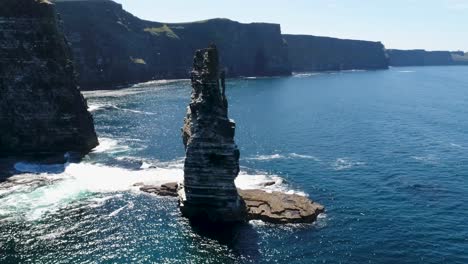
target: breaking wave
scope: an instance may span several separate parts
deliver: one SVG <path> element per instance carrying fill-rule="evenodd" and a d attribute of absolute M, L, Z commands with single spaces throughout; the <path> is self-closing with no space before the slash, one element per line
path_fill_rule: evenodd
<path fill-rule="evenodd" d="M 95 112 L 101 110 L 115 109 L 116 110 L 127 112 L 139 114 L 150 115 L 156 115 L 156 113 L 145 111 L 135 110 L 133 109 L 123 108 L 113 105 L 109 104 L 91 103 L 90 105 L 89 103 L 88 110 L 90 112 Z"/>
<path fill-rule="evenodd" d="M 126 152 L 130 150 L 130 147 L 115 139 L 109 138 L 99 138 L 99 145 L 91 152 L 96 153 L 105 153 L 103 152 L 110 153 L 119 153 Z"/>
<path fill-rule="evenodd" d="M 46 214 L 55 212 L 75 202 L 87 201 L 92 208 L 98 205 L 100 198 L 96 198 L 96 194 L 114 195 L 118 192 L 131 192 L 140 193 L 138 185 L 160 185 L 170 182 L 183 182 L 183 160 L 179 159 L 170 162 L 142 161 L 141 169 L 135 170 L 89 163 L 70 163 L 49 165 L 21 162 L 16 163 L 14 167 L 20 174 L 9 178 L 6 182 L 0 183 L 0 219 L 11 218 L 19 218 L 27 220 L 38 220 Z M 258 171 L 252 171 L 242 170 L 235 181 L 237 187 L 243 189 L 262 189 L 268 192 L 278 191 L 291 194 L 306 195 L 305 193 L 291 190 L 281 177 Z M 111 149 L 114 142 L 110 144 L 104 143 L 104 148 Z M 116 215 L 127 206 L 119 211 L 112 212 Z"/>

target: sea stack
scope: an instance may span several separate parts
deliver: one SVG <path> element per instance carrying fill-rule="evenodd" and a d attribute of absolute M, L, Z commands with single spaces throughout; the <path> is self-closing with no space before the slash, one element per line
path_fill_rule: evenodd
<path fill-rule="evenodd" d="M 71 151 L 82 153 L 88 152 L 98 144 L 92 117 L 88 111 L 86 102 L 78 89 L 71 57 L 71 53 L 63 34 L 53 4 L 46 0 L 1 0 L 0 5 L 0 156 L 22 155 L 56 154 Z"/>
<path fill-rule="evenodd" d="M 246 207 L 244 201 L 240 198 L 234 182 L 239 172 L 239 158 L 240 154 L 237 146 L 234 141 L 235 129 L 235 122 L 228 118 L 228 104 L 224 92 L 224 80 L 219 81 L 220 74 L 218 52 L 216 46 L 212 45 L 208 48 L 196 51 L 193 63 L 193 70 L 191 74 L 192 92 L 190 104 L 188 108 L 183 129 L 183 140 L 186 151 L 186 156 L 184 168 L 184 182 L 179 191 L 180 207 L 182 214 L 193 221 L 207 223 L 232 223 L 246 220 Z"/>

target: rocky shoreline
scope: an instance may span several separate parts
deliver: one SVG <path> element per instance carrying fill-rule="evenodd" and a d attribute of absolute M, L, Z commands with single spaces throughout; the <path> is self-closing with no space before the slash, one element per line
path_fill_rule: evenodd
<path fill-rule="evenodd" d="M 287 194 L 279 192 L 268 192 L 256 189 L 250 190 L 244 190 L 238 189 L 238 193 L 245 203 L 245 208 L 247 212 L 247 216 L 246 220 L 261 220 L 265 222 L 277 224 L 298 223 L 312 223 L 317 220 L 318 215 L 325 212 L 325 208 L 321 205 L 313 201 L 306 197 L 294 194 Z M 142 185 L 139 189 L 143 192 L 163 197 L 177 197 L 179 185 L 175 182 L 171 182 L 160 186 L 150 185 Z"/>

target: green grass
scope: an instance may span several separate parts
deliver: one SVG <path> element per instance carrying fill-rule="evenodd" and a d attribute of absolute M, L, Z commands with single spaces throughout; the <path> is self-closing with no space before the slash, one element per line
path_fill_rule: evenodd
<path fill-rule="evenodd" d="M 156 36 L 160 36 L 164 33 L 167 37 L 176 39 L 180 39 L 178 35 L 168 26 L 166 24 L 161 27 L 157 27 L 145 28 L 144 31 Z"/>

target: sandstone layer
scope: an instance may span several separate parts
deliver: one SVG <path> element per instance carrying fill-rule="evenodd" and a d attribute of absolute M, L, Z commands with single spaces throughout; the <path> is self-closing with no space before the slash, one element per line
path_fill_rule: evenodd
<path fill-rule="evenodd" d="M 86 153 L 98 144 L 92 117 L 88 111 L 86 103 L 77 86 L 70 50 L 60 28 L 60 24 L 53 5 L 45 0 L 2 0 L 0 4 L 0 156 L 34 154 L 53 154 L 71 151 Z"/>
<path fill-rule="evenodd" d="M 193 61 L 191 102 L 187 110 L 182 136 L 186 151 L 186 157 L 184 167 L 184 182 L 180 192 L 180 206 L 182 214 L 190 219 L 211 222 L 236 222 L 245 220 L 245 206 L 237 191 L 234 181 L 239 172 L 239 151 L 234 141 L 235 123 L 228 118 L 228 104 L 225 94 L 224 80 L 219 83 L 219 58 L 217 48 L 212 46 L 207 49 L 197 51 Z"/>

